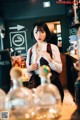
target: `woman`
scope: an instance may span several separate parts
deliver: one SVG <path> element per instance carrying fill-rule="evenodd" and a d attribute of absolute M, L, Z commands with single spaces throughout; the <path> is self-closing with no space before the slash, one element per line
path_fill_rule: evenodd
<path fill-rule="evenodd" d="M 26 61 L 28 74 L 29 72 L 31 76 L 29 83 L 29 88 L 38 87 L 36 86 L 40 85 L 39 70 L 40 66 L 45 65 L 49 65 L 49 66 L 51 69 L 52 74 L 51 81 L 51 82 L 57 86 L 60 92 L 62 101 L 63 101 L 63 99 L 64 95 L 62 86 L 59 79 L 59 74 L 62 70 L 62 64 L 60 56 L 60 53 L 58 47 L 56 45 L 52 44 L 49 43 L 51 36 L 50 32 L 47 26 L 44 22 L 38 22 L 34 24 L 31 35 L 32 35 L 32 38 L 36 40 L 36 43 L 28 50 L 27 55 L 27 59 Z"/>

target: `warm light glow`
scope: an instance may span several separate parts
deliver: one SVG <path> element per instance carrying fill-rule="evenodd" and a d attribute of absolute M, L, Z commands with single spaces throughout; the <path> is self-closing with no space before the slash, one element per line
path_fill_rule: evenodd
<path fill-rule="evenodd" d="M 54 29 L 54 31 L 52 32 L 56 33 L 58 32 Z"/>
<path fill-rule="evenodd" d="M 46 23 L 49 29 L 52 33 L 61 33 L 61 26 L 60 21 L 57 21 L 53 22 L 48 22 Z"/>
<path fill-rule="evenodd" d="M 59 23 L 57 26 L 57 33 L 61 33 L 61 25 Z"/>
<path fill-rule="evenodd" d="M 36 0 L 31 0 L 32 3 L 36 3 Z"/>
<path fill-rule="evenodd" d="M 54 30 L 54 23 L 53 22 L 49 22 L 47 23 L 46 23 L 50 31 L 53 32 Z"/>

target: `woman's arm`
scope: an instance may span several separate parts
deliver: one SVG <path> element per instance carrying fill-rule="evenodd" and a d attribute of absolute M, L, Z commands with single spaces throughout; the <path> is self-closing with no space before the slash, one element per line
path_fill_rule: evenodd
<path fill-rule="evenodd" d="M 32 63 L 34 64 L 29 65 L 30 57 L 30 48 L 27 53 L 27 57 L 26 61 L 27 69 L 28 72 L 34 71 L 38 69 L 38 64 L 36 63 Z M 34 59 L 32 57 L 31 55 L 31 59 Z"/>
<path fill-rule="evenodd" d="M 30 54 L 30 49 L 28 49 L 27 54 L 26 63 L 27 69 L 29 65 L 29 61 L 30 57 L 29 58 Z"/>
<path fill-rule="evenodd" d="M 52 52 L 52 61 L 49 61 L 49 64 L 51 68 L 52 69 L 57 72 L 60 73 L 62 70 L 62 63 L 59 50 L 57 46 L 51 44 Z"/>

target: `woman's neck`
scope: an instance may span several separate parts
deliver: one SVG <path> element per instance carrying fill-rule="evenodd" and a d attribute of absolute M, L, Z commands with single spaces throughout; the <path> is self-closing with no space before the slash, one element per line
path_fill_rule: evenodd
<path fill-rule="evenodd" d="M 23 81 L 14 79 L 12 80 L 13 82 L 13 89 L 15 89 L 19 87 L 23 87 L 22 82 Z"/>
<path fill-rule="evenodd" d="M 37 46 L 38 48 L 42 47 L 42 46 L 44 42 L 37 42 Z"/>
<path fill-rule="evenodd" d="M 47 83 L 47 78 L 44 76 L 42 76 L 41 79 L 41 85 Z"/>

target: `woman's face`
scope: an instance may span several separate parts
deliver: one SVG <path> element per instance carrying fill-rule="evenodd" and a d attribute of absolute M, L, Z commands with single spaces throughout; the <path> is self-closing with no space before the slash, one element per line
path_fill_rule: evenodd
<path fill-rule="evenodd" d="M 46 33 L 43 29 L 43 28 L 35 26 L 34 31 L 33 29 L 34 38 L 35 38 L 37 42 L 43 42 L 44 41 L 46 37 Z"/>

